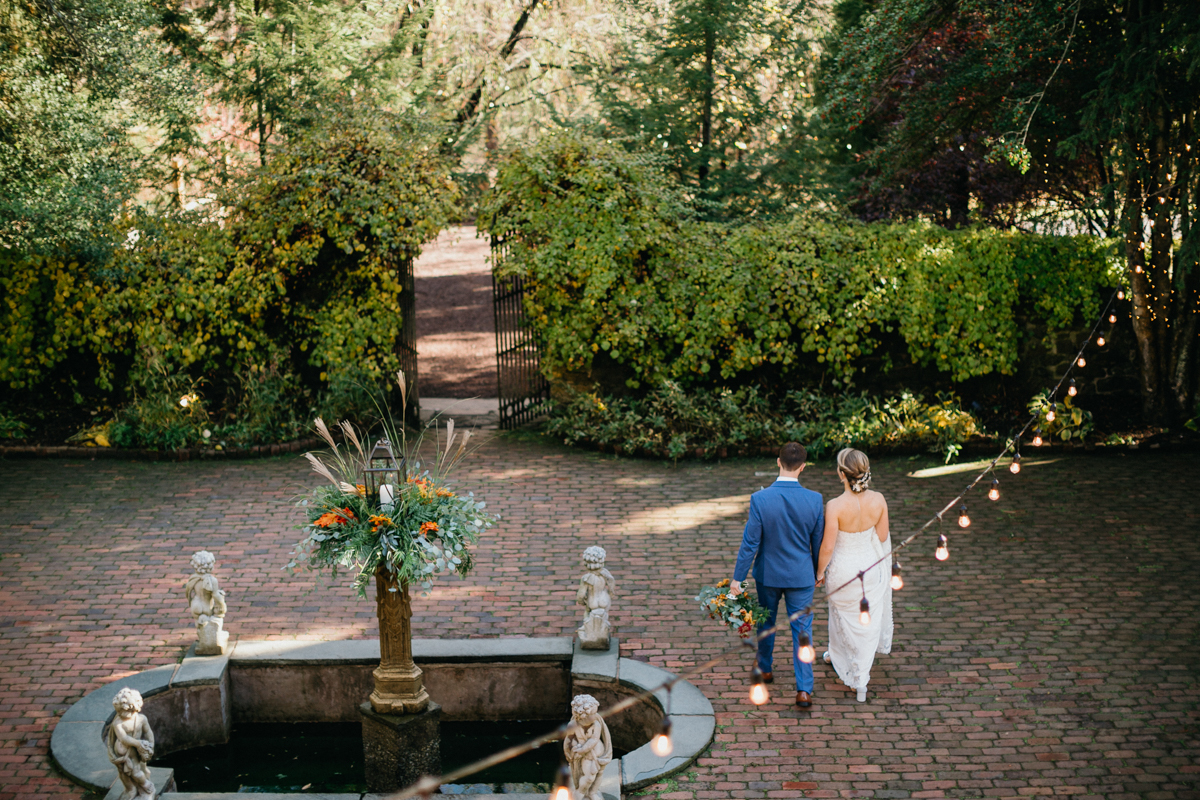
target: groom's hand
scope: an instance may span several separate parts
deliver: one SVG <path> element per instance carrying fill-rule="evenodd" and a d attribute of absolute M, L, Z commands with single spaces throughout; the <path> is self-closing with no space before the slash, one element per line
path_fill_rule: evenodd
<path fill-rule="evenodd" d="M 742 593 L 741 581 L 731 580 L 728 595 L 734 597 Z"/>

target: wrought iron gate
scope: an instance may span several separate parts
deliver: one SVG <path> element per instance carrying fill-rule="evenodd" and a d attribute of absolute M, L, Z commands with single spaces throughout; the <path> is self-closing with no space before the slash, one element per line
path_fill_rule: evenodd
<path fill-rule="evenodd" d="M 402 317 L 402 327 L 401 334 L 396 344 L 396 356 L 406 380 L 406 399 L 404 411 L 405 419 L 409 424 L 420 425 L 420 412 L 418 374 L 418 359 L 416 345 L 414 259 L 410 255 L 400 263 L 399 276 L 402 289 L 399 297 Z M 397 392 L 396 401 L 400 399 Z"/>
<path fill-rule="evenodd" d="M 506 251 L 506 239 L 493 236 L 491 242 L 494 261 L 492 272 L 497 361 L 497 369 L 500 428 L 511 429 L 533 420 L 544 413 L 550 396 L 549 385 L 540 371 L 541 348 L 526 320 L 523 302 L 524 294 L 524 281 L 518 276 L 497 277 L 496 270 Z"/>

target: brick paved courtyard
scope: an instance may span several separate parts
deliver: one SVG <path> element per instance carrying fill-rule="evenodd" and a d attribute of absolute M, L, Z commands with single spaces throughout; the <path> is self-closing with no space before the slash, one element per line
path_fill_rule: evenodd
<path fill-rule="evenodd" d="M 951 560 L 934 562 L 932 539 L 905 558 L 906 589 L 896 595 L 896 650 L 876 663 L 869 703 L 858 704 L 820 664 L 814 710 L 795 710 L 784 680 L 771 704 L 757 709 L 745 701 L 748 658 L 740 655 L 696 682 L 713 702 L 719 717 L 716 743 L 693 769 L 642 793 L 665 798 L 838 797 L 947 797 L 1200 798 L 1200 629 L 1197 625 L 1200 554 L 1200 459 L 1195 454 L 1136 453 L 1068 456 L 1001 478 L 1004 497 L 997 505 L 976 497 L 969 534 L 951 526 Z M 0 798 L 79 798 L 83 793 L 48 764 L 48 741 L 57 716 L 83 694 L 123 675 L 176 661 L 195 634 L 179 591 L 194 549 L 212 549 L 229 599 L 228 628 L 235 637 L 325 639 L 374 636 L 374 610 L 345 589 L 280 571 L 298 534 L 291 497 L 315 479 L 295 457 L 255 462 L 169 463 L 0 461 Z M 700 615 L 693 600 L 697 587 L 729 576 L 750 492 L 766 482 L 770 459 L 670 464 L 599 456 L 521 438 L 492 439 L 459 474 L 505 518 L 478 548 L 477 569 L 468 580 L 446 580 L 415 606 L 417 636 L 569 636 L 578 620 L 573 603 L 580 550 L 593 543 L 606 547 L 619 590 L 615 614 L 624 655 L 678 671 L 732 643 L 730 635 Z M 894 531 L 911 531 L 966 482 L 964 474 L 920 480 L 905 475 L 922 462 L 888 458 L 875 464 L 876 486 L 890 497 Z M 804 483 L 829 495 L 837 487 L 828 461 L 806 471 Z M 791 663 L 781 636 L 775 673 L 787 676 Z M 815 627 L 823 642 L 824 612 Z"/>

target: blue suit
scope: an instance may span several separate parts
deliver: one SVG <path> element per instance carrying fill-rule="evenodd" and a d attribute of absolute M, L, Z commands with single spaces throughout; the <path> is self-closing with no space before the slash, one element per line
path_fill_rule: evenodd
<path fill-rule="evenodd" d="M 735 580 L 744 582 L 752 564 L 759 602 L 770 614 L 760 631 L 774 627 L 780 598 L 784 600 L 789 616 L 812 604 L 816 580 L 816 569 L 824 528 L 824 505 L 820 494 L 804 488 L 798 482 L 781 480 L 752 495 L 749 514 L 733 575 Z M 794 658 L 797 691 L 812 692 L 814 684 L 812 666 Z M 765 672 L 771 672 L 775 637 L 771 634 L 760 641 L 758 647 L 758 667 Z M 812 613 L 791 621 L 794 654 L 798 647 L 801 630 L 811 637 Z"/>

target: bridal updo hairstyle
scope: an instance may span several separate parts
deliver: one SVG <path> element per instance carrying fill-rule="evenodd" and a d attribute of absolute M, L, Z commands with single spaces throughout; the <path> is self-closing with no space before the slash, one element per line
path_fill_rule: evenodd
<path fill-rule="evenodd" d="M 840 473 L 845 476 L 850 485 L 851 490 L 855 493 L 861 493 L 868 488 L 871 478 L 871 474 L 869 460 L 865 453 L 851 448 L 845 448 L 838 453 L 837 460 L 837 466 Z"/>

